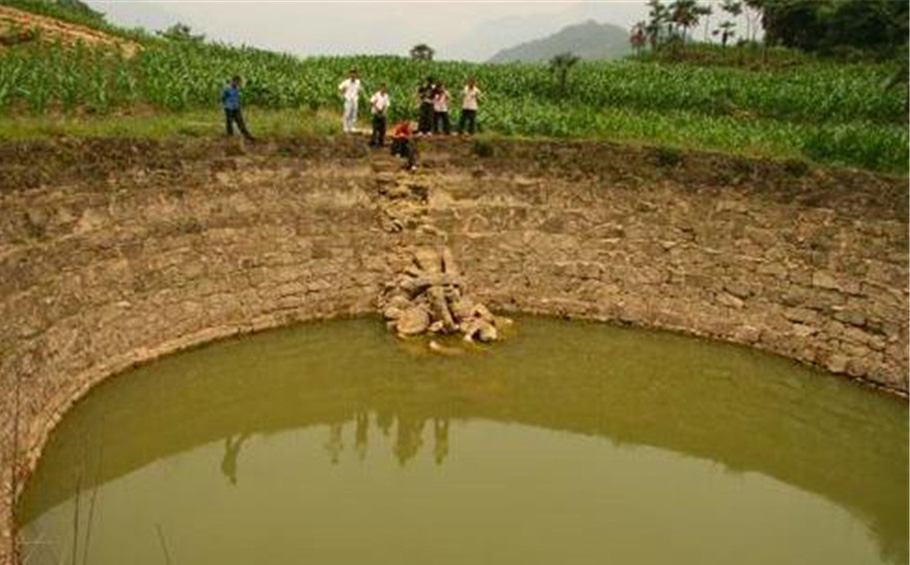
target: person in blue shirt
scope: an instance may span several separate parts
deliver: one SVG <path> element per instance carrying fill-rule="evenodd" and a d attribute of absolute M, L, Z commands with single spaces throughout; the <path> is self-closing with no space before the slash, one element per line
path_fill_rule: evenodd
<path fill-rule="evenodd" d="M 242 135 L 249 141 L 253 141 L 254 139 L 247 129 L 241 111 L 240 102 L 241 78 L 238 76 L 234 76 L 222 92 L 222 103 L 225 113 L 227 136 L 233 136 L 233 124 L 236 123 Z"/>

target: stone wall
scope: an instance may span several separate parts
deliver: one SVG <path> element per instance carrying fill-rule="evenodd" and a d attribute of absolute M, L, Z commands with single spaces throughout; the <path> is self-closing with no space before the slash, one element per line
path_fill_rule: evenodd
<path fill-rule="evenodd" d="M 554 180 L 526 180 L 522 194 L 513 193 L 507 205 L 496 204 L 496 195 L 483 196 L 483 181 L 452 183 L 455 202 L 440 197 L 434 211 L 444 229 L 451 233 L 452 248 L 479 296 L 499 308 L 620 322 L 641 326 L 671 329 L 757 347 L 907 394 L 907 277 L 906 224 L 899 221 L 872 221 L 850 212 L 775 203 L 735 191 L 680 196 L 680 187 L 667 183 L 644 190 L 605 190 L 602 185 Z M 478 199 L 459 202 L 459 195 L 473 191 Z M 585 202 L 572 201 L 579 191 L 586 195 Z"/>
<path fill-rule="evenodd" d="M 600 145 L 496 144 L 493 157 L 476 157 L 471 142 L 438 142 L 424 148 L 421 171 L 415 175 L 393 172 L 397 165 L 384 154 L 368 154 L 357 141 L 288 141 L 259 146 L 245 153 L 230 145 L 105 142 L 0 147 L 0 435 L 2 485 L 0 564 L 11 558 L 9 492 L 14 477 L 20 486 L 36 461 L 48 433 L 73 402 L 103 378 L 160 355 L 230 335 L 323 317 L 372 313 L 376 297 L 414 245 L 449 245 L 474 294 L 494 307 L 671 329 L 754 346 L 870 382 L 899 394 L 907 394 L 907 219 L 905 181 L 852 172 L 807 170 L 802 163 L 773 164 L 707 155 L 686 155 L 681 163 L 649 150 Z M 390 180 L 427 189 L 427 205 L 391 220 L 377 201 L 377 189 Z"/>

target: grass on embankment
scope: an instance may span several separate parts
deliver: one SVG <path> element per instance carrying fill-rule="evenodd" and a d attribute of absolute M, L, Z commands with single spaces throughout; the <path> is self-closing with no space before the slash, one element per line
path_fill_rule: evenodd
<path fill-rule="evenodd" d="M 218 109 L 209 111 L 161 112 L 143 111 L 133 114 L 113 114 L 85 117 L 63 116 L 22 116 L 0 119 L 0 141 L 20 141 L 53 139 L 64 137 L 89 138 L 127 138 L 152 139 L 215 137 L 224 135 L 223 115 Z M 248 127 L 256 137 L 293 137 L 303 135 L 330 135 L 336 132 L 340 133 L 340 121 L 332 119 L 327 115 L 297 110 L 264 110 L 252 108 L 243 112 Z"/>
<path fill-rule="evenodd" d="M 580 139 L 624 142 L 639 145 L 667 146 L 683 150 L 706 150 L 759 158 L 804 160 L 827 165 L 856 167 L 906 176 L 908 144 L 906 129 L 876 124 L 803 125 L 770 120 L 707 116 L 689 113 L 631 112 L 621 109 L 607 109 L 594 112 L 573 112 L 536 104 L 507 121 L 491 119 L 493 126 L 483 135 L 549 139 Z M 152 139 L 218 137 L 225 135 L 221 111 L 214 109 L 177 112 L 141 111 L 131 114 L 113 114 L 83 117 L 51 116 L 19 116 L 0 120 L 0 141 L 19 141 L 67 137 L 86 138 L 129 138 Z M 334 113 L 325 111 L 248 109 L 244 110 L 248 127 L 255 136 L 262 138 L 284 138 L 340 135 L 340 118 Z M 369 130 L 367 118 L 362 116 L 360 127 Z"/>
<path fill-rule="evenodd" d="M 894 174 L 906 175 L 908 171 L 908 149 L 910 145 L 910 133 L 906 127 L 860 121 L 841 123 L 801 123 L 749 116 L 714 116 L 685 111 L 634 110 L 610 107 L 594 110 L 536 103 L 522 105 L 517 112 L 499 114 L 489 106 L 487 111 L 498 116 L 491 120 L 495 132 L 506 134 L 517 134 L 569 139 L 574 138 L 597 139 L 672 146 L 684 149 L 710 150 L 739 155 L 780 159 L 803 159 L 827 165 L 855 167 Z"/>
<path fill-rule="evenodd" d="M 252 131 L 261 136 L 306 134 L 308 128 L 326 132 L 337 131 L 338 83 L 352 65 L 360 70 L 367 94 L 383 80 L 390 86 L 392 120 L 417 116 L 415 88 L 427 74 L 449 83 L 457 109 L 460 87 L 466 77 L 476 75 L 484 93 L 478 120 L 489 134 L 514 136 L 621 141 L 776 158 L 798 159 L 907 175 L 909 141 L 905 90 L 884 87 L 894 72 L 892 63 L 855 65 L 815 62 L 788 68 L 751 70 L 735 68 L 636 62 L 583 61 L 573 68 L 566 88 L 559 87 L 547 65 L 482 65 L 459 62 L 418 62 L 396 57 L 329 57 L 301 58 L 249 48 L 148 39 L 132 58 L 108 49 L 34 42 L 6 50 L 0 58 L 0 124 L 7 136 L 106 135 L 149 137 L 220 135 L 218 101 L 227 76 L 237 73 L 245 78 L 243 99 Z M 73 120 L 44 118 L 48 114 L 91 116 L 85 123 Z M 313 122 L 304 111 L 331 117 Z"/>

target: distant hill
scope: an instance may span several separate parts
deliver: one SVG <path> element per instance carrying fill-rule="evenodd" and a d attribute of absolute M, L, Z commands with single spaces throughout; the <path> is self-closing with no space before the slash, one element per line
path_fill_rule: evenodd
<path fill-rule="evenodd" d="M 500 51 L 488 61 L 492 63 L 519 62 L 534 62 L 547 61 L 559 53 L 571 52 L 583 59 L 613 59 L 623 57 L 631 52 L 628 30 L 612 24 L 600 24 L 592 19 L 580 24 L 568 26 L 547 37 L 523 43 Z"/>

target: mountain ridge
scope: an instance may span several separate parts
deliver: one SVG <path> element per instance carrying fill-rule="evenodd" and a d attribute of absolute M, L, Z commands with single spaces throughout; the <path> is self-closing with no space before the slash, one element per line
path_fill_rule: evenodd
<path fill-rule="evenodd" d="M 592 18 L 581 23 L 567 26 L 556 32 L 545 37 L 521 43 L 515 46 L 501 50 L 487 61 L 491 63 L 526 62 L 536 62 L 547 61 L 557 54 L 569 52 L 583 59 L 617 59 L 632 52 L 628 40 L 628 32 L 619 26 L 608 23 L 599 23 Z"/>

